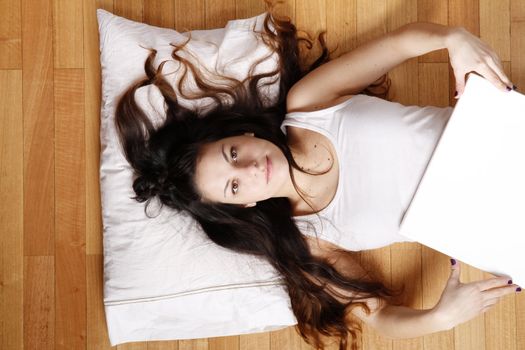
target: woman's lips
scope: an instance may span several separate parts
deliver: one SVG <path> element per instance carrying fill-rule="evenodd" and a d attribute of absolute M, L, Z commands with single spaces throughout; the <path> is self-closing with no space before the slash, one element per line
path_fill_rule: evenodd
<path fill-rule="evenodd" d="M 271 176 L 272 164 L 270 159 L 267 155 L 266 160 L 266 175 L 267 183 L 268 185 Z"/>

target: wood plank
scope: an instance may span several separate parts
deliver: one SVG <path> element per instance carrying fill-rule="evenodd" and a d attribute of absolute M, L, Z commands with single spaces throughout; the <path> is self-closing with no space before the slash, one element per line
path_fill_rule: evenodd
<path fill-rule="evenodd" d="M 518 91 L 522 94 L 525 90 L 525 55 L 523 54 L 525 51 L 525 22 L 512 22 L 511 27 L 512 32 L 511 43 L 511 74 L 509 77 L 514 84 L 518 87 Z"/>
<path fill-rule="evenodd" d="M 24 302 L 24 349 L 55 350 L 55 288 L 54 290 L 55 283 L 54 279 L 55 271 L 54 256 L 26 256 L 24 259 L 24 290 L 23 294 Z M 1 348 L 9 349 L 6 346 Z"/>
<path fill-rule="evenodd" d="M 497 2 L 489 0 L 479 0 L 480 20 L 480 38 L 490 46 L 498 55 L 502 61 L 510 61 L 510 0 L 501 0 Z"/>
<path fill-rule="evenodd" d="M 454 330 L 454 343 L 456 349 L 460 349 L 485 350 L 485 325 L 484 316 L 481 316 L 457 326 Z M 461 277 L 460 279 L 462 283 L 468 283 L 484 279 L 482 271 L 464 263 L 461 266 Z"/>
<path fill-rule="evenodd" d="M 326 0 L 317 0 L 315 1 L 307 1 L 297 2 L 295 10 L 296 12 L 296 16 L 295 23 L 297 27 L 306 31 L 310 34 L 310 38 L 314 41 L 312 49 L 302 51 L 301 56 L 303 61 L 309 66 L 321 55 L 321 47 L 317 39 L 316 39 L 320 32 L 326 29 Z M 305 46 L 301 45 L 302 50 L 306 48 Z"/>
<path fill-rule="evenodd" d="M 391 85 L 388 96 L 391 101 L 395 101 L 405 105 L 417 105 L 418 101 L 418 91 L 417 87 L 418 81 L 418 58 L 415 57 L 408 60 L 391 70 L 388 75 L 391 80 Z M 406 24 L 417 21 L 417 0 L 410 0 L 409 2 L 397 0 L 387 0 L 387 31 L 390 32 Z"/>
<path fill-rule="evenodd" d="M 283 0 L 278 4 L 276 4 L 275 9 L 276 9 L 276 13 L 281 16 L 286 16 L 290 18 L 291 18 L 293 24 L 296 24 L 296 1 L 294 0 Z M 299 29 L 305 29 L 303 28 L 296 28 Z"/>
<path fill-rule="evenodd" d="M 325 346 L 324 350 L 339 350 L 339 344 L 336 338 L 334 337 L 329 338 L 325 337 L 324 336 Z M 300 350 L 318 350 L 313 346 L 307 343 L 303 338 L 298 335 L 298 336 L 301 340 L 300 346 Z"/>
<path fill-rule="evenodd" d="M 99 137 L 100 123 L 100 100 L 101 92 L 98 26 L 96 15 L 96 8 L 103 8 L 113 12 L 113 3 L 109 4 L 105 1 L 84 0 L 84 60 L 85 64 L 84 75 L 85 88 L 86 166 L 86 234 L 87 274 L 86 278 L 87 292 L 87 350 L 102 350 L 111 348 L 107 329 L 103 303 L 103 267 L 102 226 L 100 200 L 99 177 L 100 143 Z"/>
<path fill-rule="evenodd" d="M 111 350 L 106 323 L 103 301 L 103 256 L 99 254 L 88 254 L 86 257 L 86 265 L 87 309 L 87 350 Z"/>
<path fill-rule="evenodd" d="M 479 0 L 449 0 L 448 5 L 448 13 L 449 11 L 448 24 L 450 26 L 461 26 L 468 30 L 471 33 L 479 37 L 480 30 L 479 15 Z"/>
<path fill-rule="evenodd" d="M 179 340 L 179 350 L 208 350 L 208 339 L 195 339 L 193 340 Z"/>
<path fill-rule="evenodd" d="M 392 281 L 394 288 L 400 288 L 404 283 L 405 291 L 401 299 L 402 305 L 416 309 L 423 309 L 422 294 L 422 286 L 421 265 L 422 261 L 421 254 L 421 245 L 417 243 L 408 243 L 397 243 L 391 246 L 391 255 Z M 408 350 L 412 349 L 417 350 L 423 348 L 423 337 L 416 338 L 393 340 L 393 350 Z"/>
<path fill-rule="evenodd" d="M 100 154 L 100 133 L 101 76 L 98 25 L 96 15 L 96 8 L 99 6 L 96 0 L 84 0 L 84 60 L 85 64 L 84 75 L 85 105 L 86 151 L 86 249 L 87 254 L 103 254 L 102 237 L 102 228 L 100 188 L 99 180 Z"/>
<path fill-rule="evenodd" d="M 208 29 L 223 28 L 227 24 L 228 20 L 232 20 L 236 18 L 235 8 L 236 8 L 235 0 L 205 0 L 205 28 L 200 29 Z"/>
<path fill-rule="evenodd" d="M 295 4 L 295 23 L 297 27 L 307 31 L 313 36 L 325 30 L 326 30 L 326 0 L 317 0 L 313 1 L 303 1 Z"/>
<path fill-rule="evenodd" d="M 326 37 L 327 41 L 327 46 L 330 51 L 331 52 L 337 49 L 331 56 L 331 58 L 335 58 L 355 48 L 357 44 L 357 21 L 356 14 L 357 0 L 351 0 L 347 1 L 343 0 L 332 0 L 326 2 L 326 25 L 327 33 Z"/>
<path fill-rule="evenodd" d="M 22 113 L 22 70 L 0 70 L 0 123 L 0 196 L 8 205 L 0 206 L 0 220 L 2 227 L 2 237 L 0 241 L 0 321 L 2 325 L 0 333 L 0 349 L 23 349 L 23 246 L 23 158 L 19 156 L 23 153 L 23 121 L 20 117 Z"/>
<path fill-rule="evenodd" d="M 391 81 L 391 84 L 387 98 L 391 101 L 398 102 L 406 106 L 414 105 L 418 105 L 419 98 L 418 89 L 418 58 L 416 57 L 406 61 L 392 70 L 387 74 Z"/>
<path fill-rule="evenodd" d="M 84 64 L 83 59 L 83 5 L 82 0 L 53 0 L 54 5 L 53 10 L 54 46 L 54 68 L 83 68 Z"/>
<path fill-rule="evenodd" d="M 144 0 L 114 0 L 114 14 L 135 21 L 142 22 L 143 18 L 143 14 Z"/>
<path fill-rule="evenodd" d="M 418 0 L 417 5 L 417 9 L 418 15 L 417 20 L 420 22 L 427 22 L 436 23 L 444 25 L 448 25 L 448 5 L 447 1 L 422 0 Z M 448 53 L 445 48 L 420 56 L 419 59 L 419 63 L 428 62 L 448 62 Z"/>
<path fill-rule="evenodd" d="M 265 3 L 261 0 L 236 0 L 236 18 L 241 19 L 254 17 L 266 12 Z"/>
<path fill-rule="evenodd" d="M 96 0 L 96 4 L 97 8 L 100 8 L 105 10 L 109 12 L 113 12 L 114 8 L 113 4 L 113 0 Z"/>
<path fill-rule="evenodd" d="M 270 332 L 265 332 L 263 333 L 245 334 L 239 336 L 239 350 L 250 350 L 254 349 L 261 350 L 270 350 Z"/>
<path fill-rule="evenodd" d="M 54 77 L 55 131 L 55 189 L 56 205 L 55 212 L 56 226 L 55 239 L 56 285 L 55 289 L 56 317 L 56 349 L 81 349 L 86 347 L 86 295 L 85 214 L 85 177 L 84 96 L 84 71 L 80 69 L 55 69 Z"/>
<path fill-rule="evenodd" d="M 463 27 L 471 33 L 479 37 L 480 35 L 479 10 L 479 0 L 449 0 L 449 26 L 459 26 Z M 458 100 L 454 97 L 456 89 L 456 82 L 453 70 L 451 66 L 449 66 L 449 77 L 450 81 L 449 88 L 449 105 L 454 107 Z"/>
<path fill-rule="evenodd" d="M 178 350 L 178 341 L 174 340 L 172 341 L 153 341 L 147 342 L 147 350 Z"/>
<path fill-rule="evenodd" d="M 144 23 L 156 26 L 175 29 L 175 6 L 173 1 L 153 0 L 144 0 Z"/>
<path fill-rule="evenodd" d="M 519 350 L 525 350 L 525 292 L 521 291 L 516 294 L 515 301 L 515 306 L 516 330 L 516 348 Z M 521 286 L 522 290 L 523 290 L 525 286 Z"/>
<path fill-rule="evenodd" d="M 206 22 L 205 17 L 206 10 L 205 9 L 205 0 L 186 1 L 184 0 L 174 0 L 175 16 L 175 28 L 180 32 L 185 32 L 193 30 L 205 29 Z"/>
<path fill-rule="evenodd" d="M 428 309 L 433 308 L 438 302 L 447 282 L 451 272 L 451 265 L 449 257 L 426 246 L 422 246 L 422 258 L 423 296 L 423 308 Z M 424 336 L 424 346 L 425 350 L 429 350 L 454 349 L 454 330 L 449 330 L 430 334 Z M 437 65 L 443 66 L 443 63 L 425 63 L 424 65 L 432 66 Z"/>
<path fill-rule="evenodd" d="M 404 25 L 409 23 L 416 22 L 418 18 L 417 5 L 417 0 L 402 1 L 400 0 L 387 0 L 387 12 L 386 17 L 387 31 L 390 32 Z"/>
<path fill-rule="evenodd" d="M 449 95 L 448 64 L 444 63 L 419 63 L 419 82 L 418 86 L 419 94 L 419 99 L 418 104 L 421 106 L 426 106 L 428 105 L 440 107 L 445 107 L 449 106 Z"/>
<path fill-rule="evenodd" d="M 301 350 L 302 343 L 305 341 L 301 338 L 298 334 L 294 326 L 290 326 L 282 329 L 270 332 L 270 350 L 278 350 L 282 349 L 291 350 Z"/>
<path fill-rule="evenodd" d="M 149 342 L 127 342 L 129 343 L 122 344 L 117 346 L 117 349 L 120 350 L 148 350 L 148 346 Z"/>
<path fill-rule="evenodd" d="M 326 343 L 325 350 L 339 350 L 339 344 L 338 340 L 334 337 L 332 338 L 325 338 Z M 319 350 L 314 347 L 308 344 L 304 341 L 301 344 L 301 350 Z M 350 345 L 349 344 L 348 349 L 350 349 Z"/>
<path fill-rule="evenodd" d="M 386 0 L 378 0 L 374 1 L 362 0 L 357 0 L 357 47 L 368 41 L 376 37 L 383 35 L 387 33 L 386 11 L 387 9 Z"/>
<path fill-rule="evenodd" d="M 515 312 L 516 308 L 515 301 L 515 295 L 508 295 L 503 298 L 491 309 L 484 314 L 485 324 L 485 334 L 486 350 L 497 350 L 501 349 L 516 350 L 516 317 Z M 483 279 L 493 278 L 495 276 L 487 272 L 483 272 Z"/>
<path fill-rule="evenodd" d="M 54 234 L 55 226 L 54 209 L 55 205 L 54 188 L 54 118 L 53 95 L 53 33 L 52 0 L 41 0 L 36 7 L 35 2 L 30 0 L 24 0 L 22 4 L 23 18 L 22 26 L 23 32 L 23 92 L 24 150 L 24 212 L 31 214 L 24 217 L 24 256 L 42 255 L 54 255 Z"/>
<path fill-rule="evenodd" d="M 502 62 L 503 68 L 503 70 L 505 74 L 511 81 L 512 83 L 512 74 L 511 63 L 509 62 Z"/>
<path fill-rule="evenodd" d="M 208 338 L 208 350 L 240 350 L 239 341 L 239 336 L 225 336 L 223 337 L 216 337 Z"/>
<path fill-rule="evenodd" d="M 516 22 L 521 22 L 525 21 L 525 2 L 521 0 L 510 0 L 510 12 L 511 16 L 510 19 L 511 23 Z"/>
<path fill-rule="evenodd" d="M 24 346 L 29 349 L 55 349 L 55 312 L 54 289 L 55 285 L 54 242 L 55 219 L 54 214 L 55 201 L 54 166 L 53 47 L 53 21 L 52 12 L 53 4 L 51 0 L 38 1 L 38 7 L 34 1 L 24 0 L 22 4 L 22 34 L 24 39 L 22 45 L 24 54 L 22 63 L 23 77 L 24 165 L 24 213 L 28 213 L 24 219 L 24 247 L 25 263 L 24 286 Z"/>
<path fill-rule="evenodd" d="M 0 16 L 0 69 L 22 69 L 22 50 L 21 27 L 21 0 L 0 0 L 0 9 L 2 9 Z"/>
<path fill-rule="evenodd" d="M 360 253 L 360 264 L 368 271 L 370 271 L 372 276 L 377 280 L 383 283 L 388 287 L 392 287 L 391 249 L 390 247 L 382 247 L 384 248 L 362 251 Z M 362 323 L 363 332 L 362 335 L 362 350 L 386 350 L 393 349 L 393 340 L 381 336 L 372 328 L 364 323 Z"/>

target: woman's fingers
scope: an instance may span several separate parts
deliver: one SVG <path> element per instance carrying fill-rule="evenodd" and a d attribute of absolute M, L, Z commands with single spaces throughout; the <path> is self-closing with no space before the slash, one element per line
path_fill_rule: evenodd
<path fill-rule="evenodd" d="M 489 59 L 487 63 L 489 67 L 493 70 L 501 82 L 507 87 L 507 86 L 512 88 L 513 85 L 509 78 L 506 75 L 501 64 L 497 58 L 497 60 L 493 58 Z"/>
<path fill-rule="evenodd" d="M 504 72 L 500 64 L 492 58 L 489 58 L 486 63 L 476 69 L 475 72 L 487 79 L 490 82 L 499 89 L 503 91 L 509 91 L 508 87 L 512 88 L 513 84 Z M 466 83 L 465 82 L 465 72 L 460 70 L 455 71 L 456 87 L 456 91 L 459 93 L 455 96 L 457 100 L 463 94 Z"/>
<path fill-rule="evenodd" d="M 484 300 L 482 312 L 484 312 L 492 307 L 496 304 L 501 301 L 501 300 L 505 295 L 512 294 L 516 292 L 516 287 L 514 286 L 510 286 L 506 287 L 500 288 L 494 290 L 488 291 L 483 292 L 484 298 L 487 298 Z"/>
<path fill-rule="evenodd" d="M 490 304 L 492 305 L 489 305 L 485 307 L 481 310 L 481 313 L 484 313 L 489 310 L 495 306 L 495 304 Z"/>
<path fill-rule="evenodd" d="M 512 284 L 514 285 L 506 285 L 508 286 L 483 291 L 483 296 L 486 300 L 495 299 L 493 298 L 498 299 L 506 295 L 516 293 L 516 285 Z"/>
<path fill-rule="evenodd" d="M 507 86 L 507 84 L 503 82 L 497 74 L 491 67 L 487 65 L 482 68 L 479 73 L 492 83 L 497 87 L 503 91 L 508 91 Z"/>
<path fill-rule="evenodd" d="M 463 93 L 465 86 L 465 76 L 468 73 L 462 70 L 457 70 L 459 71 L 454 70 L 455 78 L 456 90 L 457 94 L 455 96 L 456 99 L 460 99 L 459 98 Z"/>
<path fill-rule="evenodd" d="M 501 287 L 510 285 L 508 283 L 508 281 L 511 280 L 509 277 L 502 276 L 504 277 L 496 277 L 478 281 L 472 283 L 476 285 L 482 291 L 489 290 L 489 289 Z"/>
<path fill-rule="evenodd" d="M 460 276 L 461 270 L 459 261 L 454 259 L 451 259 L 451 273 L 449 277 L 448 284 L 457 285 L 461 284 L 460 283 Z"/>

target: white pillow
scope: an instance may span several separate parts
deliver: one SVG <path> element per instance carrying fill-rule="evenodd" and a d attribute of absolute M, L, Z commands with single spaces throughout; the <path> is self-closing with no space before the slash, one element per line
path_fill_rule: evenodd
<path fill-rule="evenodd" d="M 156 67 L 162 60 L 170 59 L 173 48 L 169 42 L 183 43 L 189 34 L 130 21 L 100 9 L 96 11 L 99 25 L 102 76 L 101 141 L 100 185 L 102 202 L 104 261 L 104 301 L 108 331 L 111 345 L 137 341 L 203 338 L 270 331 L 296 324 L 288 295 L 273 267 L 263 259 L 232 252 L 211 242 L 189 215 L 177 212 L 165 206 L 157 217 L 150 219 L 144 213 L 144 204 L 131 199 L 135 194 L 132 188 L 133 172 L 122 152 L 114 126 L 114 113 L 119 98 L 126 88 L 138 79 L 145 77 L 144 64 L 149 52 L 140 46 L 157 49 Z M 259 31 L 263 30 L 264 13 L 253 18 L 229 21 L 225 28 L 210 30 L 192 31 L 192 40 L 186 45 L 211 71 L 216 66 L 219 73 L 241 78 L 246 77 L 249 66 L 259 58 L 269 54 L 269 48 L 257 39 L 252 30 L 253 25 Z M 137 90 L 137 101 L 157 125 L 165 118 L 163 101 L 157 88 L 150 86 Z M 210 107 L 211 98 L 196 100 L 180 100 L 182 105 L 203 108 Z M 276 66 L 277 53 L 263 63 L 256 72 L 273 70 Z M 278 81 L 267 89 L 268 96 L 277 96 Z M 149 206 L 155 210 L 147 213 L 154 217 L 158 212 L 159 205 L 155 198 Z M 165 64 L 163 73 L 174 71 L 179 63 Z M 178 75 L 171 74 L 172 83 Z"/>

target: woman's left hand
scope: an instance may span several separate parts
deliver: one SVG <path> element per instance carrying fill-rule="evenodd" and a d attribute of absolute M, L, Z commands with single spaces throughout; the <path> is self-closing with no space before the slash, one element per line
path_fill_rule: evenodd
<path fill-rule="evenodd" d="M 502 64 L 498 56 L 492 48 L 462 27 L 453 27 L 446 39 L 446 46 L 449 52 L 450 62 L 454 72 L 456 83 L 457 99 L 463 94 L 465 86 L 465 75 L 470 72 L 474 71 L 485 78 L 503 91 L 508 91 L 507 87 L 513 88 L 513 84 L 504 72 Z"/>
<path fill-rule="evenodd" d="M 494 277 L 473 282 L 465 283 L 460 283 L 460 265 L 459 261 L 454 262 L 452 258 L 451 273 L 447 283 L 438 302 L 432 310 L 442 328 L 448 330 L 481 315 L 493 307 L 504 298 L 508 295 L 516 294 L 518 285 L 514 284 L 509 276 Z"/>

